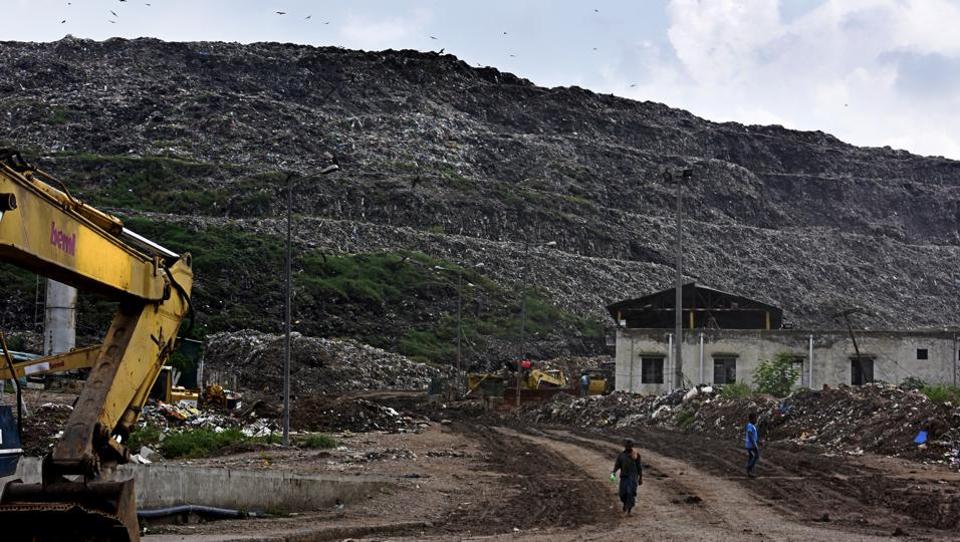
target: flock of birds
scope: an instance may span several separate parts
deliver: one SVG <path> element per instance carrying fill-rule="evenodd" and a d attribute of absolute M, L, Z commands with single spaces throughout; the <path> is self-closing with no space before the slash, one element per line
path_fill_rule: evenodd
<path fill-rule="evenodd" d="M 108 10 L 112 18 L 108 18 L 107 21 L 112 24 L 118 24 L 119 15 L 115 10 Z M 285 11 L 278 10 L 274 12 L 277 16 L 285 16 L 289 13 Z M 312 14 L 308 14 L 302 19 L 308 21 L 312 20 Z M 510 58 L 516 58 L 518 54 L 512 53 L 508 53 Z M 427 36 L 432 40 L 438 40 L 439 38 L 433 35 Z M 445 48 L 442 48 L 436 53 L 441 54 L 445 54 Z M 509 36 L 508 31 L 503 31 L 501 35 L 505 37 Z M 121 3 L 128 3 L 128 0 L 116 0 Z M 66 24 L 69 20 L 63 19 L 60 24 Z M 329 25 L 331 21 L 327 20 L 321 24 Z M 143 3 L 147 7 L 151 7 L 152 3 Z M 599 9 L 593 9 L 594 13 L 599 13 Z M 67 2 L 66 5 L 71 6 L 73 2 Z M 597 51 L 598 47 L 592 47 L 593 51 Z M 630 84 L 631 89 L 636 86 L 636 84 Z M 480 66 L 479 62 L 477 65 Z"/>

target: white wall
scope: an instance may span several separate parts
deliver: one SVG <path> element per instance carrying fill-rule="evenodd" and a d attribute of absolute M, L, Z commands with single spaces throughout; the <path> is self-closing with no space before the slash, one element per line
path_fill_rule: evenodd
<path fill-rule="evenodd" d="M 829 385 L 851 384 L 851 360 L 856 354 L 847 331 L 755 330 L 723 330 L 703 331 L 703 373 L 701 379 L 700 364 L 700 330 L 685 330 L 682 348 L 683 370 L 685 385 L 714 383 L 714 356 L 720 354 L 737 354 L 737 381 L 753 385 L 753 372 L 760 363 L 784 351 L 803 358 L 801 384 L 814 388 Z M 956 384 L 957 337 L 954 332 L 900 331 L 854 331 L 861 355 L 874 358 L 874 379 L 897 384 L 912 375 L 930 383 Z M 669 329 L 618 329 L 616 348 L 616 386 L 618 390 L 646 393 L 662 393 L 672 390 L 672 362 L 668 345 Z M 641 358 L 647 355 L 664 356 L 664 384 L 645 384 L 641 382 Z M 811 334 L 814 342 L 812 380 L 810 382 L 809 342 Z M 916 351 L 921 348 L 928 349 L 928 360 L 918 360 Z"/>

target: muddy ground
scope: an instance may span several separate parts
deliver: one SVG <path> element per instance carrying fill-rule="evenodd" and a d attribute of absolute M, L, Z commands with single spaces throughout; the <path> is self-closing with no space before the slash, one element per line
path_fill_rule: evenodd
<path fill-rule="evenodd" d="M 621 540 L 631 538 L 651 540 L 866 540 L 900 538 L 920 540 L 957 540 L 960 529 L 960 475 L 944 466 L 923 464 L 906 459 L 871 455 L 844 455 L 793 444 L 773 444 L 763 450 L 758 479 L 747 479 L 743 472 L 744 454 L 737 441 L 654 428 L 642 428 L 627 434 L 613 430 L 588 430 L 581 427 L 524 424 L 512 416 L 484 414 L 473 406 L 445 408 L 423 404 L 419 394 L 364 393 L 363 400 L 389 406 L 418 420 L 412 431 L 342 431 L 335 434 L 342 446 L 332 450 L 286 449 L 275 447 L 188 461 L 195 465 L 367 477 L 391 481 L 368 500 L 324 510 L 266 518 L 177 525 L 147 525 L 146 542 L 182 540 L 460 540 L 469 539 L 568 540 Z M 625 517 L 619 510 L 614 487 L 607 478 L 622 438 L 634 437 L 643 455 L 645 474 L 634 516 Z M 44 430 L 27 438 L 38 450 L 48 446 L 61 409 L 46 407 L 45 415 L 35 417 L 34 426 L 45 419 Z M 44 413 L 39 405 L 60 398 L 47 394 L 28 401 L 34 413 Z"/>
<path fill-rule="evenodd" d="M 627 518 L 619 510 L 614 487 L 607 479 L 622 434 L 565 427 L 521 427 L 509 422 L 491 426 L 487 421 L 458 420 L 448 424 L 435 424 L 419 434 L 364 434 L 344 440 L 349 452 L 321 453 L 260 452 L 255 462 L 268 457 L 269 467 L 311 472 L 330 470 L 394 475 L 398 485 L 365 503 L 338 510 L 277 519 L 167 527 L 145 540 L 235 540 L 317 540 L 329 539 L 410 540 L 516 539 L 525 540 L 618 540 L 637 537 L 649 540 L 870 540 L 897 537 L 924 540 L 954 540 L 960 524 L 960 475 L 940 467 L 872 456 L 828 456 L 808 450 L 771 447 L 764 450 L 758 479 L 748 479 L 742 474 L 744 455 L 735 443 L 657 429 L 631 434 L 641 446 L 646 473 L 635 514 Z M 356 463 L 335 456 L 344 453 L 356 457 L 383 447 L 394 451 L 373 461 Z"/>

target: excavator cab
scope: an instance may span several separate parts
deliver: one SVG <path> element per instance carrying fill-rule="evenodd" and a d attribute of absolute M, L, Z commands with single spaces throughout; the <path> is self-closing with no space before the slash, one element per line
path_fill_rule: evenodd
<path fill-rule="evenodd" d="M 190 254 L 179 255 L 126 229 L 121 221 L 74 198 L 63 183 L 32 166 L 15 151 L 0 149 L 0 262 L 9 263 L 82 290 L 93 292 L 118 302 L 118 308 L 102 345 L 39 359 L 16 366 L 7 358 L 8 377 L 16 378 L 37 365 L 66 368 L 90 367 L 90 372 L 61 435 L 43 461 L 39 480 L 6 482 L 0 490 L 0 529 L 3 542 L 116 541 L 139 541 L 134 480 L 114 480 L 114 467 L 129 460 L 130 452 L 124 445 L 162 367 L 175 349 L 180 325 L 189 311 L 193 277 Z"/>

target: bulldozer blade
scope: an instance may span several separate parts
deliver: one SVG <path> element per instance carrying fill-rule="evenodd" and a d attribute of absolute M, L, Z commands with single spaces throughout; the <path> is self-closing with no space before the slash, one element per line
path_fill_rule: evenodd
<path fill-rule="evenodd" d="M 0 497 L 0 523 L 3 527 L 3 540 L 14 542 L 63 542 L 70 541 L 93 542 L 139 542 L 139 525 L 137 519 L 133 479 L 119 482 L 109 481 L 61 481 L 45 484 L 26 484 L 18 482 L 10 482 L 3 487 Z"/>

